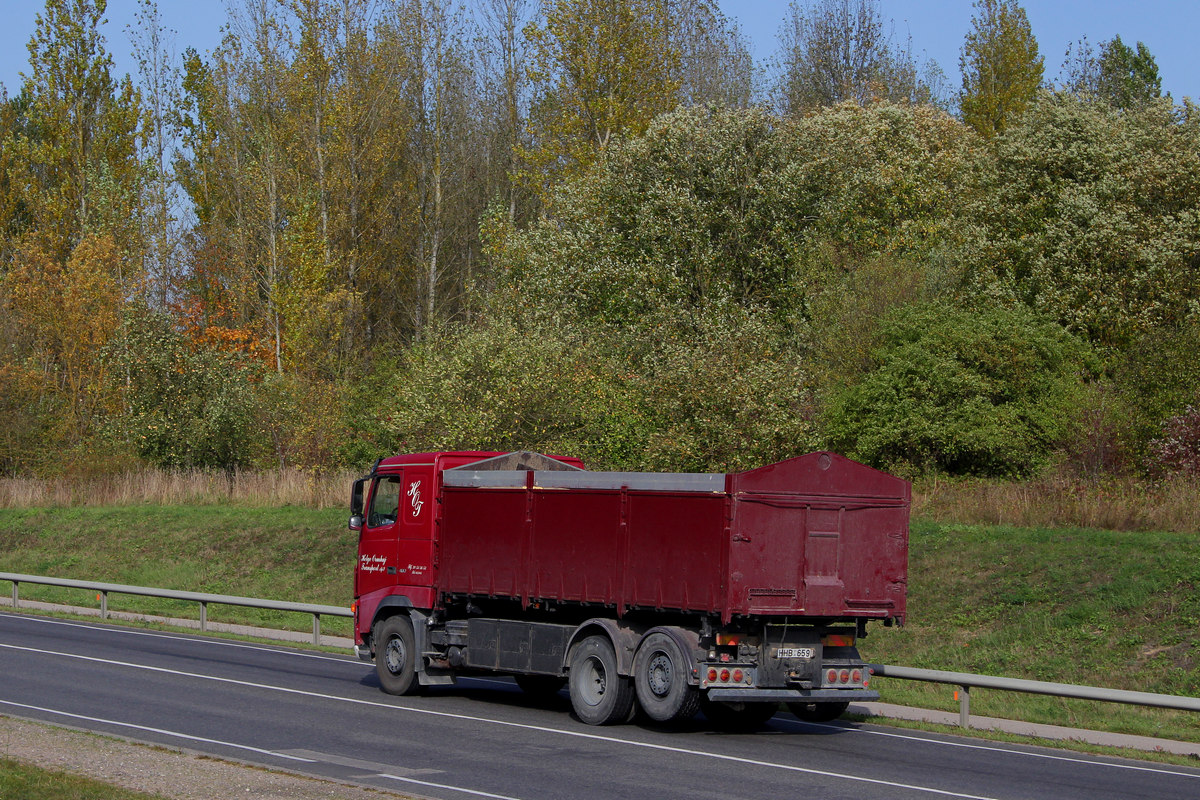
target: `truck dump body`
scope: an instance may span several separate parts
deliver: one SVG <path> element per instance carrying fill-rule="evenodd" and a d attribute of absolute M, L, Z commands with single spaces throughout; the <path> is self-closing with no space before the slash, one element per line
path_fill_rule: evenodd
<path fill-rule="evenodd" d="M 725 623 L 737 616 L 904 619 L 910 484 L 832 453 L 814 453 L 747 472 L 728 474 L 611 473 L 574 470 L 479 470 L 468 464 L 443 472 L 435 591 L 442 597 L 459 595 L 518 599 L 526 606 L 546 601 L 614 607 L 617 617 L 636 610 L 694 612 L 718 615 Z"/>

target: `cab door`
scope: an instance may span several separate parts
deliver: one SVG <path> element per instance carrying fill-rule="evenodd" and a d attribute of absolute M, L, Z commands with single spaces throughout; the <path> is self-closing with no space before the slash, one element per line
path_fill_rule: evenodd
<path fill-rule="evenodd" d="M 379 474 L 372 481 L 369 489 L 366 512 L 359 538 L 359 559 L 356 574 L 356 597 L 362 597 L 379 590 L 396 584 L 399 562 L 397 520 L 400 514 L 403 475 L 399 473 Z"/>
<path fill-rule="evenodd" d="M 398 524 L 398 569 L 397 582 L 404 585 L 418 587 L 430 587 L 433 582 L 434 552 L 433 532 L 436 513 L 435 488 L 433 484 L 434 470 L 432 465 L 405 466 L 401 487 L 400 510 Z"/>

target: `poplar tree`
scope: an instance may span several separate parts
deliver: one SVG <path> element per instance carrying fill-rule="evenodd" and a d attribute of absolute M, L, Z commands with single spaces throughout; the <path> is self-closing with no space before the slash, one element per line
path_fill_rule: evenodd
<path fill-rule="evenodd" d="M 37 232 L 48 240 L 52 254 L 61 261 L 75 248 L 88 228 L 112 233 L 118 244 L 127 248 L 136 237 L 136 211 L 140 168 L 134 140 L 140 117 L 140 98 L 127 76 L 118 84 L 111 75 L 112 61 L 100 32 L 107 0 L 47 0 L 44 12 L 36 16 L 35 31 L 28 45 L 30 73 L 25 78 L 23 92 L 29 99 L 30 135 L 22 141 L 29 189 L 26 198 Z"/>
<path fill-rule="evenodd" d="M 563 178 L 584 171 L 615 138 L 636 136 L 644 132 L 654 116 L 675 107 L 680 83 L 675 77 L 680 56 L 670 43 L 669 3 L 664 0 L 545 0 L 541 22 L 527 29 L 533 54 L 530 72 L 536 90 L 531 116 L 531 142 L 520 151 L 532 168 L 527 178 L 544 198 L 552 185 Z"/>
<path fill-rule="evenodd" d="M 1016 0 L 976 0 L 972 27 L 961 50 L 960 65 L 962 76 L 960 107 L 963 120 L 986 138 L 1003 132 L 1031 103 L 1042 83 L 1044 62 L 1024 10 Z"/>

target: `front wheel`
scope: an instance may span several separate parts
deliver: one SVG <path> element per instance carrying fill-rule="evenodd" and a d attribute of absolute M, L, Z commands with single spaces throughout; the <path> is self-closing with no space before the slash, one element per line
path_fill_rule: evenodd
<path fill-rule="evenodd" d="M 379 625 L 375 638 L 376 658 L 376 671 L 382 687 L 385 692 L 396 695 L 405 695 L 413 693 L 419 686 L 416 674 L 416 652 L 413 628 L 410 619 L 402 614 L 390 618 Z"/>
<path fill-rule="evenodd" d="M 848 709 L 849 701 L 836 702 L 812 703 L 791 702 L 787 704 L 788 709 L 799 719 L 809 722 L 828 722 L 838 718 Z"/>
<path fill-rule="evenodd" d="M 579 719 L 590 725 L 607 725 L 627 721 L 633 709 L 634 693 L 630 678 L 618 675 L 617 659 L 612 645 L 606 636 L 589 636 L 578 644 L 572 652 L 569 679 L 569 692 L 572 706 Z"/>
<path fill-rule="evenodd" d="M 639 648 L 634 663 L 634 681 L 637 700 L 647 717 L 657 722 L 669 722 L 690 719 L 699 709 L 699 690 L 688 682 L 688 665 L 676 642 L 667 634 L 656 632 L 646 637 Z"/>

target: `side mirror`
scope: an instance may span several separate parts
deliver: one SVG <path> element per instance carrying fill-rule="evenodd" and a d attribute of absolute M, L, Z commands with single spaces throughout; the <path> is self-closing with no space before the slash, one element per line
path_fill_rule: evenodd
<path fill-rule="evenodd" d="M 363 526 L 363 519 L 361 515 L 355 514 L 350 517 L 349 522 L 349 529 L 356 531 L 361 531 Z"/>
<path fill-rule="evenodd" d="M 352 484 L 352 492 L 350 504 L 350 509 L 351 515 L 361 517 L 364 509 L 364 499 L 365 485 L 368 479 L 365 477 L 357 480 Z"/>

